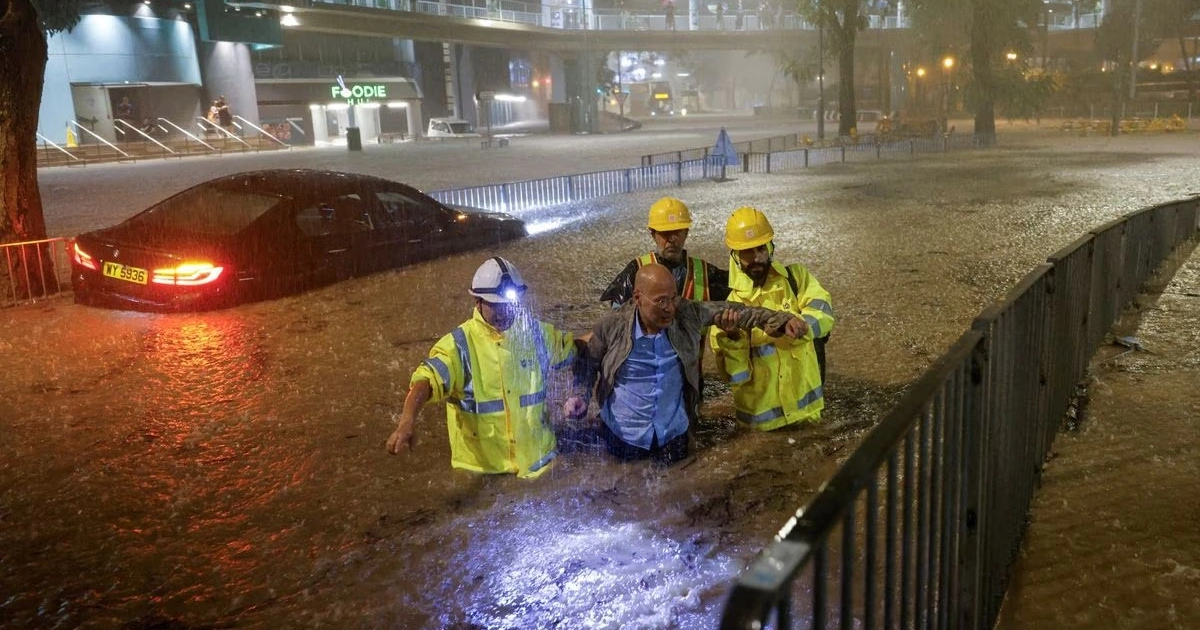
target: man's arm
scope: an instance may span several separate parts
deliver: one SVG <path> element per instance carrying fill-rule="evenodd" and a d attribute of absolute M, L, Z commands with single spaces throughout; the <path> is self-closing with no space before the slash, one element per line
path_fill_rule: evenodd
<path fill-rule="evenodd" d="M 697 304 L 703 309 L 702 324 L 707 325 L 711 324 L 722 330 L 729 339 L 735 341 L 740 338 L 740 331 L 749 331 L 756 327 L 761 329 L 770 336 L 786 335 L 795 338 L 804 335 L 807 329 L 804 321 L 792 313 L 728 302 L 704 302 Z"/>
<path fill-rule="evenodd" d="M 600 302 L 610 302 L 615 308 L 629 301 L 632 297 L 634 279 L 639 267 L 637 259 L 633 259 L 625 267 L 612 281 L 600 296 Z"/>
<path fill-rule="evenodd" d="M 413 427 L 415 419 L 421 408 L 430 398 L 432 394 L 432 387 L 428 380 L 421 379 L 412 382 L 405 399 L 403 409 L 398 419 L 397 426 L 387 440 L 387 449 L 392 455 L 403 451 L 411 450 L 413 446 L 414 431 Z"/>

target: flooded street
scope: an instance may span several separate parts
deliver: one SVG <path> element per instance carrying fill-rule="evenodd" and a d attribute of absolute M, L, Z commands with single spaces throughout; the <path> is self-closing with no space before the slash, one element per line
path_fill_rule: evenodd
<path fill-rule="evenodd" d="M 702 409 L 697 459 L 665 470 L 648 463 L 617 464 L 597 444 L 592 423 L 558 421 L 560 456 L 549 473 L 534 481 L 480 476 L 451 470 L 444 411 L 430 404 L 417 422 L 415 453 L 390 457 L 384 447 L 412 371 L 436 340 L 471 315 L 467 286 L 483 251 L 352 280 L 305 294 L 211 313 L 163 315 L 100 310 L 57 299 L 0 311 L 0 434 L 0 627 L 91 628 L 713 628 L 732 578 L 833 470 L 902 389 L 958 338 L 978 312 L 1049 255 L 1090 229 L 1143 206 L 1196 193 L 1196 135 L 1087 140 L 1045 135 L 986 151 L 840 165 L 608 198 L 524 215 L 557 228 L 486 253 L 503 255 L 521 268 L 540 318 L 581 334 L 607 310 L 596 298 L 627 261 L 653 247 L 645 229 L 646 208 L 664 193 L 684 198 L 695 217 L 687 249 L 724 268 L 730 262 L 721 240 L 726 217 L 742 204 L 761 208 L 775 225 L 778 260 L 806 263 L 831 294 L 838 319 L 830 345 L 827 407 L 821 427 L 759 435 L 735 424 L 727 388 L 712 385 Z M 47 221 L 65 233 L 107 225 L 148 202 L 157 179 L 130 180 L 110 191 L 107 219 L 98 204 L 53 220 L 49 195 Z M 1194 484 L 1195 466 L 1164 467 L 1175 484 Z M 70 188 L 70 174 L 59 171 L 48 185 Z M 140 166 L 116 165 L 105 173 L 135 173 Z M 1105 484 L 1135 484 L 1116 476 Z"/>

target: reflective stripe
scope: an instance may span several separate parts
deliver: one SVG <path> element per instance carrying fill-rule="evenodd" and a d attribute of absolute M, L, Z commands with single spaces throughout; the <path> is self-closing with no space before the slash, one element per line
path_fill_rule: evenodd
<path fill-rule="evenodd" d="M 469 413 L 478 414 L 495 413 L 504 411 L 505 404 L 503 399 L 478 402 L 473 399 L 464 399 L 458 401 L 458 406 L 463 410 Z"/>
<path fill-rule="evenodd" d="M 546 392 L 544 390 L 530 394 L 520 396 L 519 402 L 521 407 L 526 407 L 538 404 L 544 402 L 546 398 Z"/>
<path fill-rule="evenodd" d="M 444 394 L 448 391 L 451 381 L 449 370 L 443 361 L 437 358 L 430 358 L 424 359 L 423 363 L 428 366 L 436 372 L 442 381 L 442 393 Z"/>
<path fill-rule="evenodd" d="M 550 463 L 557 454 L 557 451 L 551 450 L 547 455 L 540 459 L 529 467 L 528 472 L 532 473 L 541 469 Z"/>
<path fill-rule="evenodd" d="M 693 284 L 691 295 L 685 295 L 684 298 L 694 299 L 700 301 L 709 301 L 710 295 L 707 277 L 707 267 L 702 259 L 691 257 L 689 260 L 689 269 Z"/>
<path fill-rule="evenodd" d="M 730 383 L 739 383 L 744 382 L 748 380 L 750 376 L 749 371 L 747 370 L 730 375 Z"/>
<path fill-rule="evenodd" d="M 803 315 L 802 318 L 808 325 L 813 334 L 813 338 L 818 338 L 823 336 L 821 332 L 820 323 L 813 317 L 809 315 Z"/>
<path fill-rule="evenodd" d="M 644 265 L 656 263 L 657 259 L 654 253 L 649 253 L 639 256 L 637 260 L 639 264 L 639 268 Z"/>
<path fill-rule="evenodd" d="M 469 400 L 473 398 L 473 385 L 471 367 L 471 358 L 469 348 L 464 330 L 460 327 L 454 329 L 451 333 L 458 351 L 463 371 L 463 390 Z"/>
<path fill-rule="evenodd" d="M 822 312 L 833 317 L 833 310 L 831 306 L 827 301 L 819 299 L 813 299 L 806 304 L 803 308 L 813 308 Z"/>
<path fill-rule="evenodd" d="M 768 345 L 754 346 L 749 349 L 752 356 L 763 357 L 773 355 L 777 352 L 777 348 L 773 345 L 767 344 Z"/>
<path fill-rule="evenodd" d="M 823 386 L 818 386 L 803 397 L 797 402 L 798 409 L 802 409 L 823 397 Z"/>
<path fill-rule="evenodd" d="M 736 415 L 741 420 L 753 424 L 757 424 L 767 422 L 784 416 L 784 410 L 780 407 L 776 407 L 756 415 L 752 415 L 744 412 L 738 411 Z"/>

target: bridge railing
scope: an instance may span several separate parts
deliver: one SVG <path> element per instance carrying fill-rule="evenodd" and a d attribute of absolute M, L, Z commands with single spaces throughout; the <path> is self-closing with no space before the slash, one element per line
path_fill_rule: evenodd
<path fill-rule="evenodd" d="M 1158 266 L 1200 227 L 1197 199 L 1187 199 L 1140 210 L 1094 230 L 1048 258 L 996 304 L 985 309 L 961 338 L 918 380 L 861 443 L 811 501 L 786 522 L 773 541 L 737 580 L 724 611 L 721 628 L 792 628 L 949 628 L 987 630 L 994 625 L 1019 548 L 1028 510 L 1048 450 L 1091 357 L 1121 311 Z"/>

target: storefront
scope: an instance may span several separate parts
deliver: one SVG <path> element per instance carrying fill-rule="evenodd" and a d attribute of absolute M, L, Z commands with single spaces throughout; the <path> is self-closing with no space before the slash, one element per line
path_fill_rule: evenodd
<path fill-rule="evenodd" d="M 291 144 L 329 145 L 345 143 L 346 128 L 358 126 L 363 143 L 379 143 L 419 137 L 422 129 L 421 90 L 413 80 L 400 77 L 339 78 L 335 79 L 259 79 L 255 82 L 260 118 L 263 127 L 278 138 Z"/>

